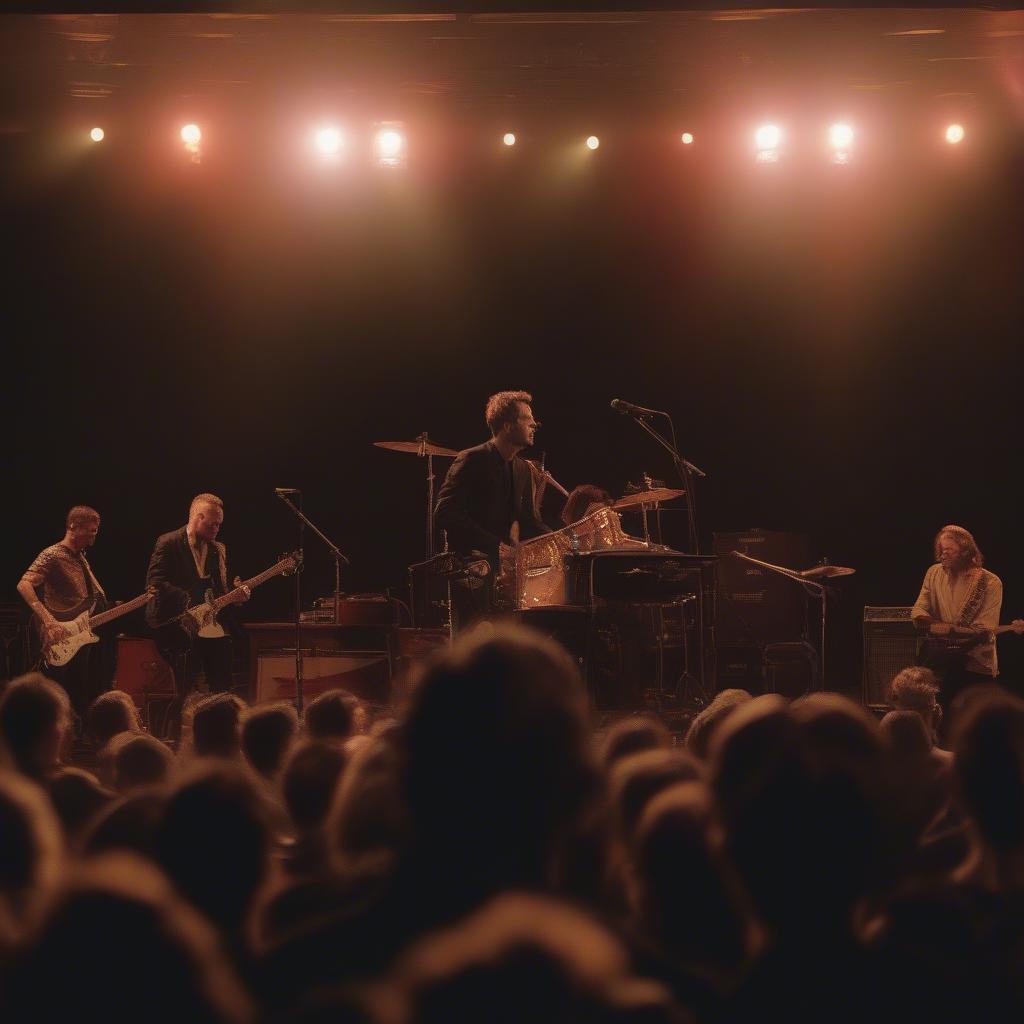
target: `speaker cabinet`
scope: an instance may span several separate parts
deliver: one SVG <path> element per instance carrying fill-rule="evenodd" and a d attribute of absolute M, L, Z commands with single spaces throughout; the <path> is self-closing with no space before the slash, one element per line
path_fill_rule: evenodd
<path fill-rule="evenodd" d="M 809 541 L 803 534 L 754 529 L 735 533 L 716 533 L 713 538 L 714 552 L 718 557 L 716 642 L 721 645 L 799 642 L 807 636 L 807 605 L 803 589 L 793 581 L 777 573 L 732 556 L 733 551 L 791 569 L 806 568 L 811 562 Z"/>
<path fill-rule="evenodd" d="M 386 704 L 390 696 L 390 665 L 387 651 L 350 651 L 340 652 L 311 650 L 303 652 L 303 694 L 305 703 L 329 689 L 341 688 L 370 703 Z M 297 694 L 295 652 L 263 650 L 258 655 L 255 703 L 294 700 Z"/>
<path fill-rule="evenodd" d="M 865 606 L 863 624 L 863 666 L 862 689 L 863 704 L 879 708 L 888 704 L 888 688 L 894 674 L 916 663 L 919 639 L 910 617 L 911 606 Z"/>

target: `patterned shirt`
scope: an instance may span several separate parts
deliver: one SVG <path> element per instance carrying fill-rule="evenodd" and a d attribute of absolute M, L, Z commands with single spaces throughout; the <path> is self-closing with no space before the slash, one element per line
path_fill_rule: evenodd
<path fill-rule="evenodd" d="M 41 591 L 41 599 L 50 612 L 58 617 L 89 606 L 97 596 L 106 596 L 92 571 L 84 552 L 76 553 L 62 542 L 43 549 L 22 577 L 22 582 L 28 582 L 37 593 Z"/>

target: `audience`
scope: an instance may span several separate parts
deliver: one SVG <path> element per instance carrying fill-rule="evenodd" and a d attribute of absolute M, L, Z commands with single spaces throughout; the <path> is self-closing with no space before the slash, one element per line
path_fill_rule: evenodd
<path fill-rule="evenodd" d="M 346 691 L 329 690 L 311 702 L 302 721 L 288 703 L 252 707 L 229 693 L 188 698 L 180 753 L 143 732 L 131 698 L 115 690 L 95 700 L 87 718 L 104 782 L 66 756 L 70 708 L 64 689 L 37 673 L 11 681 L 0 694 L 0 1002 L 6 1019 L 266 1021 L 425 1024 L 435 1021 L 661 1022 L 1011 1020 L 1024 1018 L 1024 703 L 993 686 L 967 690 L 941 723 L 935 677 L 925 669 L 904 669 L 890 683 L 892 710 L 880 721 L 836 693 L 815 693 L 796 700 L 724 690 L 689 724 L 682 750 L 662 720 L 642 713 L 623 718 L 596 740 L 577 666 L 559 646 L 519 627 L 485 624 L 426 662 L 401 714 L 369 724 L 365 707 Z M 952 749 L 935 745 L 940 723 Z"/>

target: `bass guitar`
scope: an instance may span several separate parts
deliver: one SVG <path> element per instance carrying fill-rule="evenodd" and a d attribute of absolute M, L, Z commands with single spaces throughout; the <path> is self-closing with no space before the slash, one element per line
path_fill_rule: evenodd
<path fill-rule="evenodd" d="M 937 654 L 955 654 L 964 653 L 998 635 L 1012 632 L 1018 634 L 1024 633 L 1024 619 L 1015 619 L 1011 623 L 1000 625 L 988 630 L 965 632 L 959 632 L 952 625 L 948 632 L 929 632 L 922 639 L 922 653 Z M 948 625 L 942 622 L 933 625 Z"/>
<path fill-rule="evenodd" d="M 94 629 L 140 608 L 148 602 L 153 595 L 153 591 L 147 591 L 128 602 L 116 605 L 108 610 L 94 615 L 87 609 L 68 621 L 59 622 L 66 634 L 55 640 L 50 640 L 44 633 L 41 639 L 42 655 L 45 664 L 50 667 L 59 667 L 68 663 L 84 645 L 98 643 L 100 638 L 95 634 Z"/>
<path fill-rule="evenodd" d="M 302 557 L 301 552 L 295 552 L 281 558 L 277 563 L 256 576 L 244 581 L 220 597 L 216 597 L 211 589 L 206 590 L 201 603 L 188 607 L 179 619 L 189 632 L 204 638 L 216 638 L 226 636 L 225 631 L 217 619 L 218 612 L 229 605 L 240 603 L 247 600 L 252 590 L 274 577 L 293 573 L 299 569 Z"/>

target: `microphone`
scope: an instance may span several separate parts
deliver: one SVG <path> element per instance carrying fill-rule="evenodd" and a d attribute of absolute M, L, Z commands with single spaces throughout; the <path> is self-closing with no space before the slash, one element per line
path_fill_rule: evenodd
<path fill-rule="evenodd" d="M 302 492 L 298 489 L 294 488 L 275 488 L 274 491 L 276 495 L 300 494 Z"/>
<path fill-rule="evenodd" d="M 626 415 L 631 415 L 640 418 L 663 415 L 661 411 L 651 409 L 618 399 L 612 399 L 610 403 L 611 408 L 620 413 Z"/>

